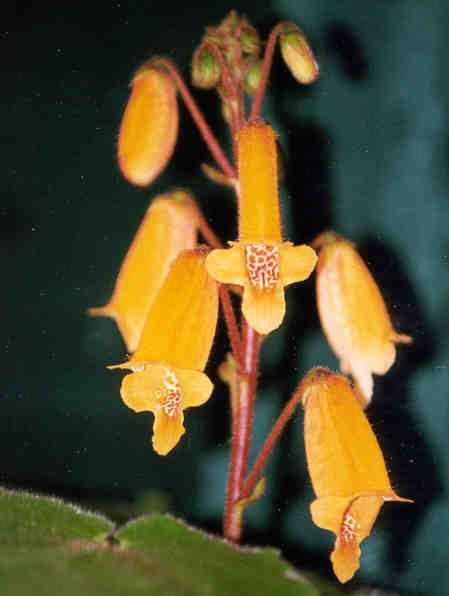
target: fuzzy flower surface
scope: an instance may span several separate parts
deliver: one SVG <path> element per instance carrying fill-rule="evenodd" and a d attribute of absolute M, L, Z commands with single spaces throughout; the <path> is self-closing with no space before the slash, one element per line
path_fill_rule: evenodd
<path fill-rule="evenodd" d="M 360 388 L 365 405 L 369 404 L 373 391 L 373 374 L 382 375 L 389 371 L 396 358 L 395 343 L 409 343 L 413 340 L 408 336 L 397 333 L 393 327 L 381 292 L 366 265 L 352 244 L 331 232 L 322 234 L 320 241 L 321 245 L 316 274 L 316 287 L 318 310 L 323 330 L 332 349 L 339 359 L 342 372 L 352 375 Z"/>
<path fill-rule="evenodd" d="M 211 276 L 219 282 L 243 286 L 242 311 L 247 321 L 258 333 L 266 335 L 280 326 L 285 316 L 285 307 L 284 287 L 293 283 L 305 280 L 309 277 L 315 266 L 317 258 L 313 249 L 306 245 L 294 246 L 289 242 L 283 241 L 279 205 L 276 136 L 271 126 L 263 122 L 249 123 L 241 129 L 237 137 L 239 180 L 239 241 L 230 242 L 230 248 L 213 250 L 206 259 L 206 266 Z"/>
<path fill-rule="evenodd" d="M 218 309 L 218 295 L 217 284 L 208 274 L 204 266 L 205 250 L 199 249 L 182 251 L 175 260 L 150 310 L 137 350 L 126 363 L 108 367 L 132 370 L 122 381 L 121 396 L 125 404 L 135 412 L 151 411 L 154 415 L 153 435 L 152 442 L 154 450 L 161 455 L 166 455 L 175 447 L 184 433 L 184 410 L 204 404 L 212 393 L 213 385 L 204 372 L 211 348 L 216 328 Z"/>
<path fill-rule="evenodd" d="M 379 444 L 348 379 L 325 369 L 317 368 L 309 372 L 304 384 L 303 403 L 305 412 L 304 431 L 307 464 L 316 498 L 310 508 L 313 522 L 319 527 L 334 532 L 336 539 L 331 558 L 334 572 L 340 582 L 347 582 L 359 568 L 360 544 L 368 536 L 384 502 L 389 501 L 409 501 L 398 496 L 391 486 L 384 460 Z"/>
<path fill-rule="evenodd" d="M 113 318 L 116 322 L 129 352 L 133 352 L 137 349 L 142 331 L 150 308 L 164 280 L 175 257 L 183 250 L 195 248 L 197 240 L 197 223 L 193 198 L 185 191 L 175 191 L 156 196 L 151 202 L 130 246 L 120 269 L 111 298 L 105 306 L 92 308 L 87 312 L 92 316 L 104 316 Z"/>

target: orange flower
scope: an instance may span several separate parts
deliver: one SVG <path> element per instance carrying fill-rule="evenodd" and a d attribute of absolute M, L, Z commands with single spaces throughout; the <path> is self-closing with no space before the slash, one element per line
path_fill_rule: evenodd
<path fill-rule="evenodd" d="M 172 155 L 178 134 L 178 110 L 175 87 L 169 76 L 150 63 L 144 65 L 136 72 L 131 83 L 132 91 L 123 116 L 120 129 L 118 143 L 118 160 L 120 169 L 127 180 L 133 184 L 140 186 L 147 186 L 155 179 L 166 165 Z"/>
<path fill-rule="evenodd" d="M 171 263 L 181 250 L 194 248 L 196 244 L 197 228 L 195 205 L 190 195 L 182 190 L 157 196 L 152 202 L 137 232 L 120 269 L 112 296 L 106 306 L 88 309 L 91 316 L 107 316 L 115 319 L 126 344 L 128 351 L 132 353 L 136 350 L 149 309 L 168 272 Z"/>
<path fill-rule="evenodd" d="M 304 380 L 303 404 L 305 411 L 304 432 L 307 461 L 309 472 L 317 499 L 311 505 L 312 521 L 319 527 L 331 531 L 337 536 L 331 557 L 334 571 L 340 582 L 347 582 L 359 568 L 360 544 L 370 533 L 382 505 L 386 501 L 410 501 L 395 494 L 389 480 L 383 456 L 375 436 L 349 382 L 345 377 L 321 368 L 311 370 Z"/>
<path fill-rule="evenodd" d="M 237 136 L 239 173 L 239 242 L 230 242 L 231 248 L 213 250 L 206 259 L 206 266 L 211 276 L 220 282 L 240 285 L 244 287 L 243 294 L 242 311 L 248 323 L 260 334 L 267 334 L 281 325 L 285 312 L 284 286 L 304 280 L 311 274 L 316 262 L 316 253 L 307 245 L 295 246 L 282 240 L 282 235 L 278 191 L 276 137 L 272 127 L 264 122 L 246 124 Z"/>
<path fill-rule="evenodd" d="M 108 367 L 126 369 L 134 371 L 123 379 L 120 395 L 127 406 L 136 412 L 149 411 L 154 413 L 153 438 L 153 447 L 158 454 L 165 455 L 174 448 L 185 431 L 183 411 L 187 408 L 201 405 L 209 399 L 214 387 L 203 371 L 207 362 L 216 328 L 218 305 L 217 283 L 210 278 L 205 269 L 205 250 L 199 249 L 181 252 L 173 263 L 163 285 L 152 305 L 136 351 L 126 363 Z"/>
<path fill-rule="evenodd" d="M 373 390 L 372 374 L 384 375 L 394 363 L 396 354 L 395 343 L 410 343 L 411 337 L 399 334 L 394 330 L 381 294 L 377 285 L 363 261 L 351 243 L 328 231 L 319 237 L 316 244 L 321 245 L 317 269 L 316 284 L 319 315 L 324 332 L 331 347 L 339 359 L 342 372 L 351 374 L 358 384 L 366 406 L 370 402 Z"/>

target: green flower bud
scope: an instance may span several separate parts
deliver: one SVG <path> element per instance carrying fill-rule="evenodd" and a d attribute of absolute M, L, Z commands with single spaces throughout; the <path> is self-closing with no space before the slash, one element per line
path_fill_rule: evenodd
<path fill-rule="evenodd" d="M 191 79 L 194 86 L 204 89 L 210 89 L 215 87 L 219 82 L 221 73 L 219 65 L 212 53 L 207 48 L 200 46 L 195 52 L 192 60 Z"/>
<path fill-rule="evenodd" d="M 257 30 L 248 23 L 245 18 L 245 20 L 242 25 L 240 36 L 241 49 L 246 54 L 258 56 L 261 48 L 261 44 L 259 36 Z"/>
<path fill-rule="evenodd" d="M 245 92 L 249 95 L 253 95 L 257 90 L 260 82 L 261 76 L 261 61 L 256 61 L 251 64 L 245 74 L 244 87 Z"/>
<path fill-rule="evenodd" d="M 280 37 L 280 44 L 282 56 L 291 73 L 297 81 L 303 84 L 310 84 L 316 80 L 319 74 L 319 69 L 318 65 L 302 31 L 293 23 L 286 23 Z"/>

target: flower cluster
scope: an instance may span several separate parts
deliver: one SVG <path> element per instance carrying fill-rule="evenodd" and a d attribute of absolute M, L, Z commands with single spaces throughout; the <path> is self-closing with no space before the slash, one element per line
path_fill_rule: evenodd
<path fill-rule="evenodd" d="M 138 186 L 148 186 L 171 159 L 178 132 L 177 91 L 181 95 L 217 165 L 202 164 L 207 177 L 235 191 L 238 209 L 238 238 L 223 245 L 209 226 L 193 196 L 179 189 L 154 198 L 121 266 L 112 295 L 105 307 L 89 309 L 90 315 L 114 318 L 130 355 L 125 362 L 107 368 L 128 370 L 120 388 L 123 402 L 135 412 L 151 412 L 154 416 L 152 444 L 158 455 L 167 455 L 184 435 L 184 410 L 204 404 L 213 393 L 213 384 L 205 372 L 214 338 L 220 300 L 232 352 L 220 369 L 222 378 L 229 385 L 232 426 L 231 450 L 224 519 L 224 536 L 237 542 L 241 537 L 244 509 L 263 494 L 263 468 L 283 428 L 301 401 L 305 410 L 304 435 L 308 467 L 316 498 L 311 505 L 311 518 L 317 526 L 335 533 L 335 546 L 331 558 L 335 574 L 342 583 L 350 579 L 359 567 L 360 548 L 385 501 L 406 501 L 392 489 L 380 448 L 364 412 L 373 395 L 373 374 L 384 375 L 394 363 L 397 343 L 408 343 L 412 339 L 395 331 L 379 288 L 353 244 L 332 232 L 322 232 L 311 245 L 295 246 L 283 237 L 279 195 L 277 136 L 272 126 L 262 119 L 260 113 L 277 40 L 280 44 L 283 60 L 297 81 L 305 85 L 313 82 L 320 72 L 303 32 L 294 23 L 280 22 L 270 33 L 263 56 L 260 36 L 247 19 L 232 11 L 218 27 L 209 27 L 193 56 L 191 73 L 194 86 L 215 90 L 221 100 L 223 117 L 229 126 L 235 164 L 227 158 L 173 62 L 160 56 L 146 62 L 132 78 L 131 94 L 123 116 L 118 143 L 118 162 L 125 179 Z M 316 367 L 305 376 L 277 419 L 249 473 L 248 466 L 258 375 L 258 356 L 264 338 L 282 325 L 286 310 L 284 287 L 307 279 L 315 271 L 318 313 L 325 336 L 340 362 L 341 375 Z M 253 98 L 249 116 L 245 111 L 245 94 Z M 205 244 L 197 245 L 200 234 Z"/>

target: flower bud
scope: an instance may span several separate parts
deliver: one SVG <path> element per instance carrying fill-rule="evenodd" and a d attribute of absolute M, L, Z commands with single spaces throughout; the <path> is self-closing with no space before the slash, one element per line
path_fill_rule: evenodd
<path fill-rule="evenodd" d="M 145 64 L 135 75 L 131 84 L 132 90 L 121 123 L 118 142 L 118 162 L 122 173 L 129 182 L 138 186 L 147 186 L 154 180 L 165 167 L 172 156 L 178 132 L 178 109 L 175 86 L 169 76 L 159 69 Z"/>
<path fill-rule="evenodd" d="M 244 88 L 245 92 L 249 95 L 253 95 L 258 89 L 261 77 L 261 61 L 256 61 L 251 64 L 248 68 L 245 75 L 244 84 Z"/>
<path fill-rule="evenodd" d="M 193 56 L 191 74 L 192 84 L 198 88 L 207 89 L 214 88 L 219 82 L 221 74 L 219 65 L 212 53 L 206 47 L 200 46 L 195 52 Z"/>
<path fill-rule="evenodd" d="M 240 42 L 242 51 L 247 54 L 255 56 L 259 55 L 261 47 L 261 42 L 257 31 L 244 17 L 242 20 L 240 35 Z"/>
<path fill-rule="evenodd" d="M 319 69 L 318 65 L 302 31 L 293 23 L 286 23 L 280 36 L 280 41 L 281 53 L 284 60 L 291 73 L 298 82 L 302 84 L 309 84 L 315 81 L 319 74 Z"/>
<path fill-rule="evenodd" d="M 351 243 L 330 232 L 321 235 L 315 244 L 321 247 L 317 267 L 316 286 L 318 309 L 322 327 L 331 347 L 339 359 L 342 372 L 350 373 L 358 384 L 365 401 L 365 405 L 369 404 L 373 390 L 372 374 L 384 375 L 394 363 L 396 354 L 395 343 L 409 343 L 412 338 L 397 333 L 393 327 L 382 296 L 376 283 L 360 256 Z"/>

